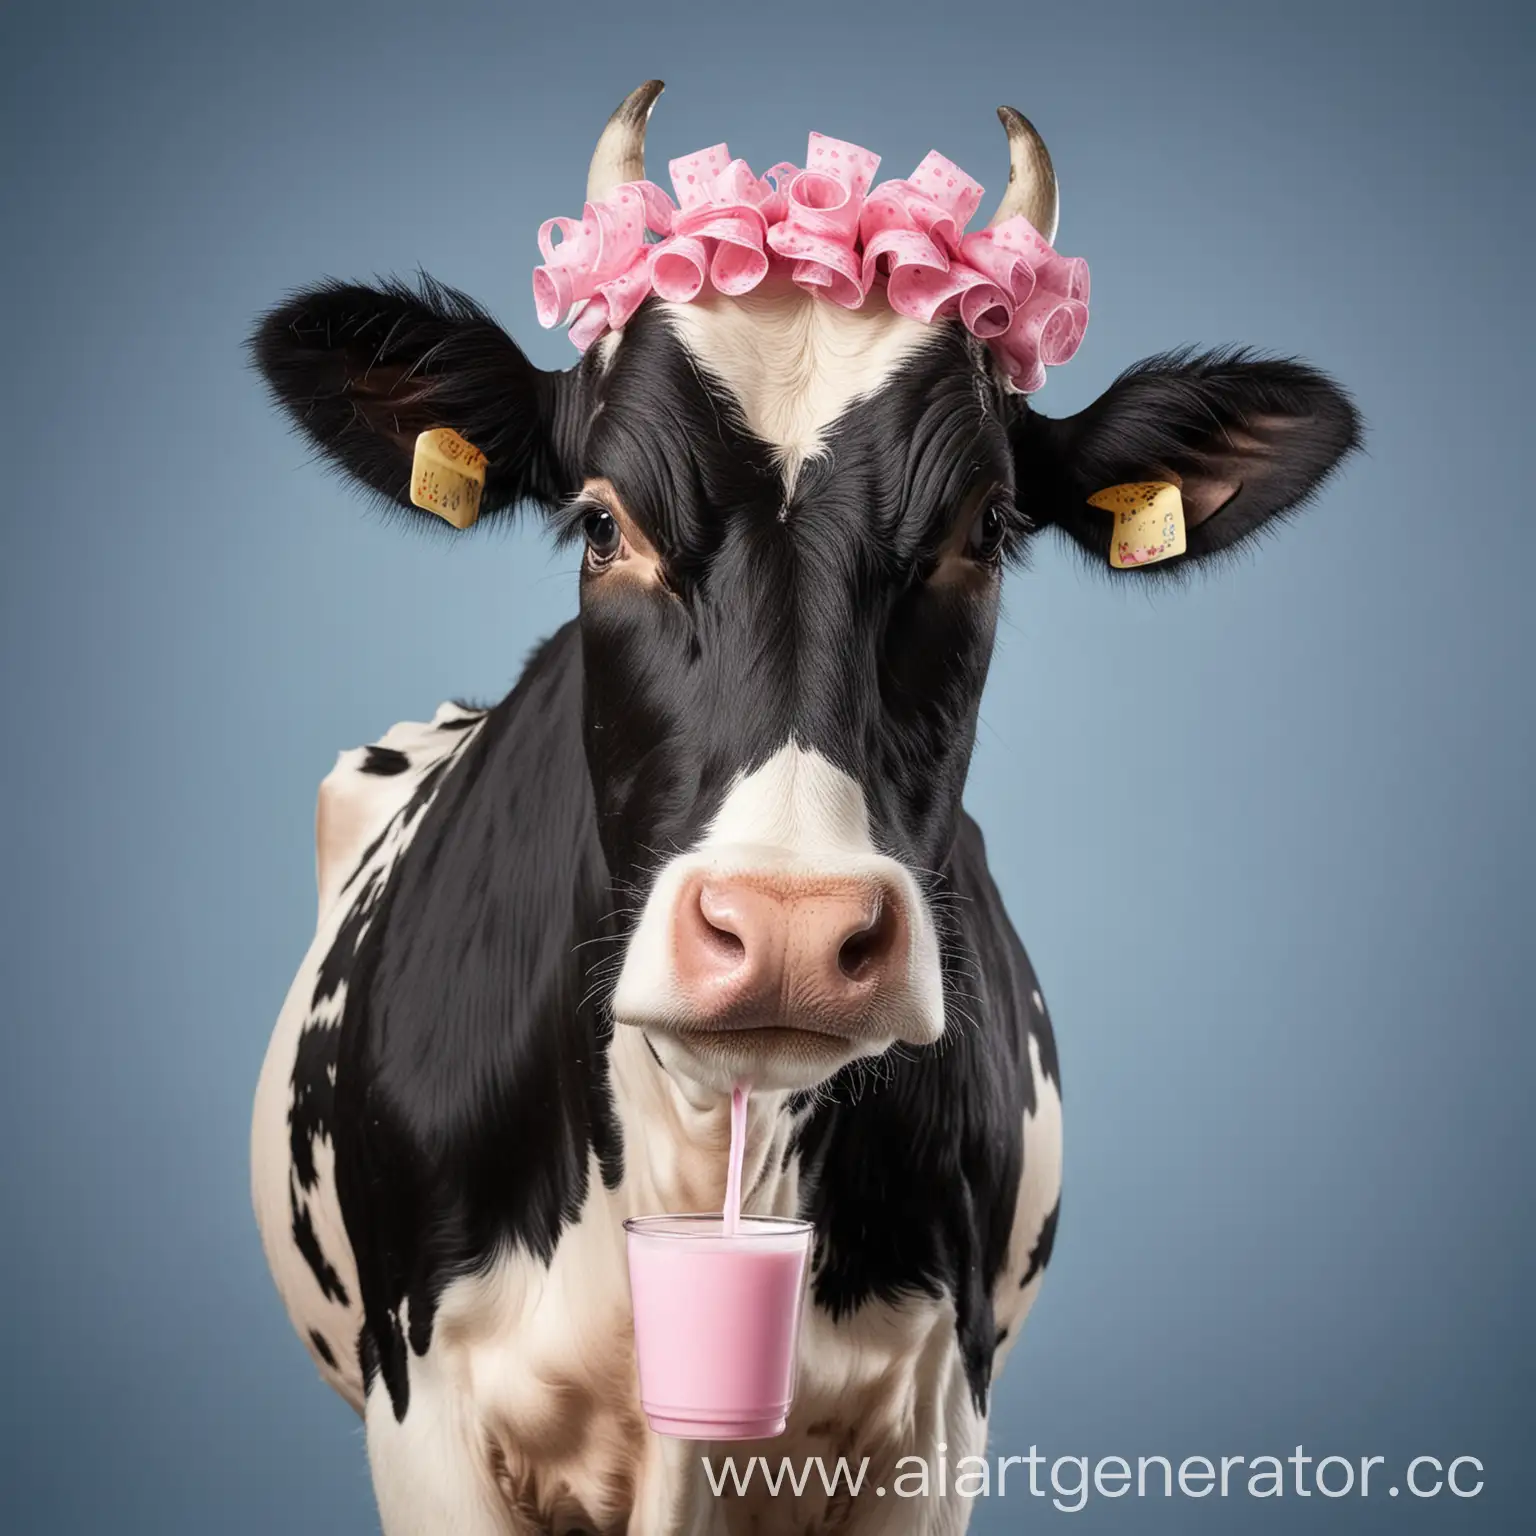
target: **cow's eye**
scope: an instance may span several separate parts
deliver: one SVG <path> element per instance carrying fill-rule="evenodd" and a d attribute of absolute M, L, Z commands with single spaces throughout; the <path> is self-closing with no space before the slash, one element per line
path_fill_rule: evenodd
<path fill-rule="evenodd" d="M 593 510 L 584 517 L 582 525 L 590 563 L 596 566 L 606 565 L 616 557 L 622 544 L 622 536 L 617 523 L 611 514 L 603 510 Z"/>
<path fill-rule="evenodd" d="M 974 521 L 967 540 L 966 552 L 971 558 L 985 562 L 994 560 L 999 555 L 1006 535 L 1007 525 L 1002 511 L 996 504 L 989 504 Z"/>

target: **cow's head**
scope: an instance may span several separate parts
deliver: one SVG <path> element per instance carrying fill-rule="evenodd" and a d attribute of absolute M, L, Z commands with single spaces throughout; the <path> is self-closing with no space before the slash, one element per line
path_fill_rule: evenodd
<path fill-rule="evenodd" d="M 923 324 L 892 312 L 877 289 L 861 310 L 848 311 L 770 279 L 751 294 L 671 306 L 655 298 L 568 372 L 542 372 L 474 302 L 425 278 L 418 287 L 327 284 L 296 295 L 262 320 L 253 348 L 273 392 L 330 460 L 390 502 L 404 506 L 417 433 L 449 425 L 488 455 L 485 514 L 534 503 L 583 554 L 580 581 L 587 756 L 616 906 L 630 912 L 612 1006 L 618 1023 L 642 1027 L 672 1073 L 712 1089 L 744 1076 L 766 1086 L 811 1086 L 853 1059 L 941 1038 L 950 983 L 968 964 L 951 943 L 944 882 L 993 642 L 1003 572 L 1040 530 L 1054 526 L 1104 564 L 1112 518 L 1086 501 L 1103 487 L 1149 478 L 1179 482 L 1189 526 L 1185 567 L 1238 545 L 1308 498 L 1358 438 L 1358 417 L 1341 390 L 1308 366 L 1229 352 L 1165 355 L 1136 364 L 1078 416 L 1052 421 L 1003 387 L 987 350 L 956 323 Z M 1057 226 L 1057 188 L 1046 149 L 1024 118 L 1005 109 L 1013 169 L 997 220 L 1022 213 L 1050 240 Z M 609 121 L 592 164 L 589 199 L 643 176 L 644 127 L 659 85 L 637 91 Z"/>

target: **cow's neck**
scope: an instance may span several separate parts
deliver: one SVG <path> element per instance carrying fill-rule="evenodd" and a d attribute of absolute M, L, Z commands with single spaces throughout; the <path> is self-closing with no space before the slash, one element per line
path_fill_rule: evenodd
<path fill-rule="evenodd" d="M 610 1044 L 610 1073 L 624 1144 L 624 1181 L 618 1194 L 625 1214 L 712 1211 L 722 1208 L 730 1139 L 730 1102 L 727 1096 L 672 1076 L 659 1062 L 640 1030 L 620 1026 Z M 786 1169 L 786 1152 L 793 1127 L 789 1093 L 767 1090 L 750 1096 L 742 1185 L 744 1209 L 761 1214 L 794 1214 L 797 1190 L 793 1165 Z"/>

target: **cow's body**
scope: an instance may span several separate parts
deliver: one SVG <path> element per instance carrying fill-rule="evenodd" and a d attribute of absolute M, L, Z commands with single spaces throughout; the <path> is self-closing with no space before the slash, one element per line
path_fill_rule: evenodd
<path fill-rule="evenodd" d="M 620 1222 L 631 1214 L 719 1208 L 728 1134 L 723 1103 L 697 1109 L 679 1094 L 638 1031 L 602 1032 L 591 1002 L 591 939 L 605 915 L 589 788 L 580 758 L 578 640 L 570 625 L 540 651 L 510 699 L 486 713 L 446 705 L 430 726 L 398 726 L 377 745 L 345 754 L 320 790 L 320 912 L 316 938 L 280 1018 L 257 1095 L 255 1198 L 269 1259 L 292 1318 L 326 1380 L 363 1412 L 366 1370 L 359 1356 L 370 1267 L 411 1272 L 394 1357 L 382 1359 L 366 1408 L 374 1465 L 399 1469 L 379 1490 L 389 1530 L 427 1529 L 444 1496 L 470 1505 L 462 1530 L 826 1529 L 820 1485 L 754 1528 L 752 1500 L 710 1497 L 697 1456 L 650 1434 L 638 1409 Z M 964 941 L 981 980 L 945 1046 L 851 1072 L 822 1098 L 770 1093 L 754 1101 L 743 1204 L 753 1212 L 815 1215 L 819 1258 L 788 1435 L 762 1448 L 778 1455 L 869 1458 L 869 1482 L 888 1482 L 901 1455 L 962 1456 L 984 1448 L 988 1384 L 1035 1297 L 1053 1236 L 1060 1178 L 1060 1105 L 1055 1047 L 1036 981 L 990 882 L 977 828 L 964 822 L 950 874 Z M 427 1094 L 470 1105 L 439 1165 L 382 1191 L 394 1230 L 373 1230 L 360 1160 L 417 1155 L 366 1123 L 371 1076 L 413 1062 Z M 441 1271 L 423 1229 L 441 1218 L 432 1199 L 407 1212 L 413 1190 L 439 1183 L 471 1206 L 456 1217 L 485 1240 Z M 903 1500 L 898 1517 L 917 1531 L 961 1528 L 957 1501 Z M 505 925 L 505 971 L 473 974 L 476 929 L 485 920 Z M 896 1529 L 897 1505 L 841 1496 L 848 1529 Z M 440 1038 L 431 993 L 479 1020 L 480 1039 Z M 492 917 L 465 900 L 477 889 L 492 899 Z"/>
<path fill-rule="evenodd" d="M 984 1449 L 989 1385 L 1033 1301 L 1054 1240 L 1061 1171 L 1059 1070 L 1045 1005 L 961 804 L 1007 565 L 1052 525 L 1103 562 L 1114 524 L 1098 490 L 1175 486 L 1186 526 L 1182 567 L 1237 547 L 1311 496 L 1360 435 L 1348 397 L 1309 366 L 1228 352 L 1148 358 L 1074 418 L 1037 415 L 965 311 L 897 312 L 870 247 L 853 309 L 766 267 L 750 291 L 644 298 L 570 371 L 542 372 L 471 299 L 438 286 L 320 284 L 266 315 L 253 346 L 272 391 L 327 460 L 395 506 L 411 506 L 413 444 L 457 433 L 484 456 L 484 516 L 538 506 L 560 539 L 583 542 L 579 616 L 536 653 L 510 697 L 488 711 L 453 707 L 344 757 L 320 791 L 318 932 L 274 1034 L 255 1106 L 254 1193 L 267 1253 L 290 1314 L 326 1379 L 362 1412 L 385 1536 L 509 1536 L 519 1532 L 960 1531 L 969 1512 L 941 1471 Z M 745 1209 L 814 1223 L 813 1275 L 788 1433 L 752 1452 L 868 1467 L 862 1493 L 711 1493 L 696 1445 L 653 1435 L 638 1400 L 622 1233 L 629 1216 L 719 1209 L 724 1192 L 730 1094 L 751 1085 Z M 1012 170 L 994 225 L 1038 253 L 1058 221 L 1050 156 L 1025 118 L 1004 108 Z M 594 154 L 588 199 L 620 224 L 634 216 L 653 81 L 620 106 Z M 928 1459 L 930 1497 L 881 1497 L 906 1456 Z M 828 207 L 829 179 L 807 172 L 806 197 Z M 636 235 L 632 280 L 652 270 Z"/>

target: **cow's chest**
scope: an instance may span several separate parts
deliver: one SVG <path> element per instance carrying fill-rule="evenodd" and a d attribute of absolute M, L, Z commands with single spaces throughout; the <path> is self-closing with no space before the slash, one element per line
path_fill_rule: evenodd
<path fill-rule="evenodd" d="M 786 1515 L 786 1489 L 775 1496 L 756 1474 L 745 1491 L 711 1492 L 702 1456 L 711 1455 L 720 1474 L 728 1454 L 743 1469 L 752 1456 L 770 1456 L 774 1468 L 820 1457 L 830 1476 L 840 1456 L 853 1472 L 867 1460 L 870 1484 L 889 1474 L 897 1457 L 944 1439 L 962 1443 L 974 1418 L 956 1345 L 950 1304 L 923 1298 L 895 1306 L 872 1304 L 837 1322 L 812 1303 L 804 1319 L 795 1402 L 786 1434 L 772 1441 L 711 1446 L 665 1440 L 650 1433 L 640 1408 L 623 1240 L 624 1193 L 603 1190 L 591 1190 L 580 1221 L 567 1228 L 549 1265 L 520 1254 L 506 1257 L 480 1276 L 455 1282 L 442 1297 L 423 1375 L 463 1385 L 473 1407 L 465 1426 L 520 1531 L 751 1530 Z M 829 1493 L 814 1470 L 803 1493 L 792 1500 L 796 1520 L 807 1530 L 852 1528 L 856 1511 L 845 1481 Z"/>
<path fill-rule="evenodd" d="M 468 1396 L 471 1428 L 507 1505 L 530 1531 L 622 1530 L 641 1480 L 645 1427 L 638 1400 L 621 1223 L 608 1218 L 610 1200 L 598 1186 L 577 1222 L 566 1229 L 549 1265 L 520 1252 L 503 1257 L 481 1275 L 455 1281 L 440 1300 L 431 1349 Z"/>

